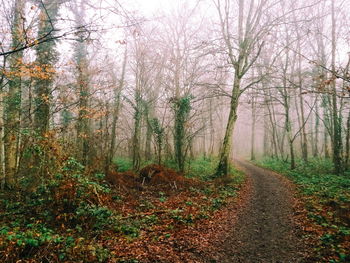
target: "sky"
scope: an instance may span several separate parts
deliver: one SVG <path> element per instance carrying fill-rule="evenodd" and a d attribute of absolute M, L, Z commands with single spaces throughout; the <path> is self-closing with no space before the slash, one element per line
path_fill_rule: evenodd
<path fill-rule="evenodd" d="M 173 2 L 175 1 L 173 0 L 133 0 L 129 2 L 135 2 L 134 5 L 139 7 L 138 10 L 142 12 L 146 15 L 151 15 L 159 9 L 163 9 L 170 6 L 172 1 Z"/>
<path fill-rule="evenodd" d="M 167 11 L 172 9 L 171 8 L 176 6 L 179 3 L 183 2 L 190 3 L 194 3 L 198 1 L 199 0 L 130 0 L 126 2 L 131 5 L 135 9 L 147 16 L 151 16 L 152 14 L 157 13 L 157 10 L 163 10 Z"/>

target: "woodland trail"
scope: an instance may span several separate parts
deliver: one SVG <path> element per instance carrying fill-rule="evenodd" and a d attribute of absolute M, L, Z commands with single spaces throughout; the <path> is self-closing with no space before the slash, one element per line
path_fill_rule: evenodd
<path fill-rule="evenodd" d="M 253 263 L 258 262 L 289 263 L 302 262 L 301 249 L 302 246 L 297 235 L 296 230 L 292 222 L 293 211 L 292 204 L 293 206 L 292 194 L 282 177 L 244 161 L 235 161 L 238 167 L 246 173 L 251 184 L 251 193 L 247 203 L 240 213 L 237 222 L 232 230 L 232 232 L 224 242 L 225 255 L 218 261 L 223 263 L 234 262 L 242 262 Z"/>

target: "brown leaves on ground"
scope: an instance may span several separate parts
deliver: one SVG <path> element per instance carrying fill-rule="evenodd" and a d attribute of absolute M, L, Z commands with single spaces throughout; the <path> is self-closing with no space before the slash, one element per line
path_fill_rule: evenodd
<path fill-rule="evenodd" d="M 95 181 L 89 180 L 82 175 L 70 177 L 68 171 L 48 186 L 43 205 L 31 205 L 32 199 L 28 200 L 28 214 L 21 215 L 22 228 L 12 227 L 9 217 L 5 222 L 9 227 L 3 229 L 3 236 L 0 236 L 0 258 L 6 262 L 21 260 L 21 262 L 40 262 L 46 259 L 52 262 L 136 262 L 140 263 L 161 262 L 173 263 L 182 262 L 210 262 L 219 258 L 220 246 L 234 223 L 239 196 L 238 192 L 242 183 L 233 182 L 228 178 L 207 182 L 187 178 L 171 169 L 156 165 L 151 165 L 142 170 L 140 175 L 130 172 L 111 172 L 104 179 L 115 187 L 107 188 L 105 180 Z M 6 210 L 4 204 L 0 209 Z"/>
<path fill-rule="evenodd" d="M 106 179 L 109 183 L 118 188 L 123 188 L 126 190 L 140 190 L 144 188 L 151 188 L 158 191 L 165 190 L 175 190 L 179 188 L 194 186 L 199 186 L 201 183 L 197 180 L 186 178 L 181 174 L 172 169 L 160 165 L 152 164 L 141 169 L 138 175 L 131 171 L 121 172 L 108 172 Z"/>
<path fill-rule="evenodd" d="M 305 262 L 348 262 L 340 257 L 341 254 L 345 255 L 349 253 L 350 249 L 350 235 L 341 233 L 341 226 L 349 226 L 350 214 L 349 216 L 350 207 L 341 207 L 337 204 L 331 202 L 324 204 L 321 203 L 319 199 L 314 196 L 308 196 L 297 194 L 297 198 L 295 204 L 295 220 L 303 233 L 302 239 L 303 238 L 309 248 L 309 252 L 306 256 Z"/>
<path fill-rule="evenodd" d="M 237 198 L 232 197 L 224 198 L 220 196 L 219 189 L 224 186 L 222 181 L 217 181 L 210 183 L 201 182 L 187 178 L 171 169 L 157 165 L 149 165 L 142 169 L 139 176 L 131 172 L 119 173 L 109 173 L 106 179 L 118 189 L 122 189 L 128 186 L 128 191 L 120 191 L 122 201 L 110 204 L 114 210 L 122 214 L 121 225 L 122 230 L 117 233 L 113 232 L 105 233 L 104 236 L 110 236 L 103 245 L 113 252 L 111 262 L 153 262 L 209 262 L 218 258 L 219 248 L 229 230 L 234 222 L 237 206 L 240 202 L 236 202 Z M 128 231 L 128 226 L 132 232 L 135 225 L 139 232 L 133 238 Z M 222 207 L 220 202 L 228 204 Z"/>
<path fill-rule="evenodd" d="M 303 195 L 297 190 L 295 185 L 285 177 L 281 176 L 290 189 L 293 191 L 294 195 L 293 203 L 294 213 L 293 220 L 297 228 L 296 231 L 299 236 L 305 242 L 305 247 L 303 252 L 304 256 L 304 262 L 308 263 L 323 262 L 345 262 L 340 259 L 339 254 L 339 250 L 346 254 L 350 249 L 350 244 L 349 235 L 345 235 L 341 238 L 337 233 L 340 229 L 335 225 L 338 224 L 350 226 L 350 206 L 346 207 L 340 207 L 338 203 L 334 202 L 323 204 L 319 198 L 312 196 Z M 320 223 L 315 220 L 315 216 L 329 223 Z M 332 244 L 336 239 L 338 243 L 337 247 Z M 329 236 L 329 241 L 325 240 L 321 241 Z M 331 222 L 334 222 L 333 226 Z"/>

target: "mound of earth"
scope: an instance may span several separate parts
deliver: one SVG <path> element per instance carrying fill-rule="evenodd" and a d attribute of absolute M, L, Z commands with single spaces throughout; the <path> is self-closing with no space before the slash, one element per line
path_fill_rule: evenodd
<path fill-rule="evenodd" d="M 108 172 L 105 178 L 105 180 L 109 183 L 114 186 L 127 188 L 131 189 L 133 188 L 137 189 L 140 188 L 140 184 L 138 175 L 137 175 L 131 171 L 126 171 L 128 172 Z"/>
<path fill-rule="evenodd" d="M 186 178 L 180 173 L 172 169 L 160 165 L 152 164 L 147 166 L 140 170 L 140 178 L 144 184 L 155 186 L 163 185 L 164 186 L 168 185 L 174 188 L 183 187 L 187 187 L 196 184 L 196 181 L 191 179 Z"/>
<path fill-rule="evenodd" d="M 179 173 L 172 169 L 160 165 L 152 164 L 141 169 L 138 175 L 130 171 L 124 172 L 109 172 L 106 177 L 106 179 L 110 184 L 118 187 L 122 187 L 130 189 L 137 189 L 141 190 L 145 187 L 150 187 L 155 186 L 168 189 L 168 188 L 175 189 L 198 185 L 198 182 L 192 179 L 185 178 L 181 173 Z"/>

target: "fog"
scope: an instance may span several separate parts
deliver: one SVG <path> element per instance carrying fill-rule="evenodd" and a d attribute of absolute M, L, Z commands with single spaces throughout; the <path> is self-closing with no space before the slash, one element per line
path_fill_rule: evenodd
<path fill-rule="evenodd" d="M 10 146 L 8 154 L 15 159 L 8 162 L 18 169 L 20 152 L 32 142 L 24 131 L 35 131 L 44 136 L 48 134 L 59 141 L 64 148 L 83 162 L 101 165 L 118 156 L 132 158 L 135 170 L 146 160 L 176 160 L 180 170 L 185 161 L 196 156 L 215 156 L 224 164 L 229 159 L 238 157 L 252 159 L 270 156 L 292 161 L 298 158 L 325 157 L 332 156 L 335 163 L 347 164 L 349 157 L 349 55 L 349 14 L 345 11 L 349 1 L 296 1 L 270 0 L 232 1 L 228 0 L 196 1 L 117 1 L 113 0 L 87 1 L 38 1 L 13 0 L 1 3 L 0 13 L 1 25 L 1 97 L 11 99 L 21 96 L 16 105 L 1 103 L 2 124 L 8 132 L 2 136 L 15 138 L 13 142 L 2 142 L 3 155 Z"/>

